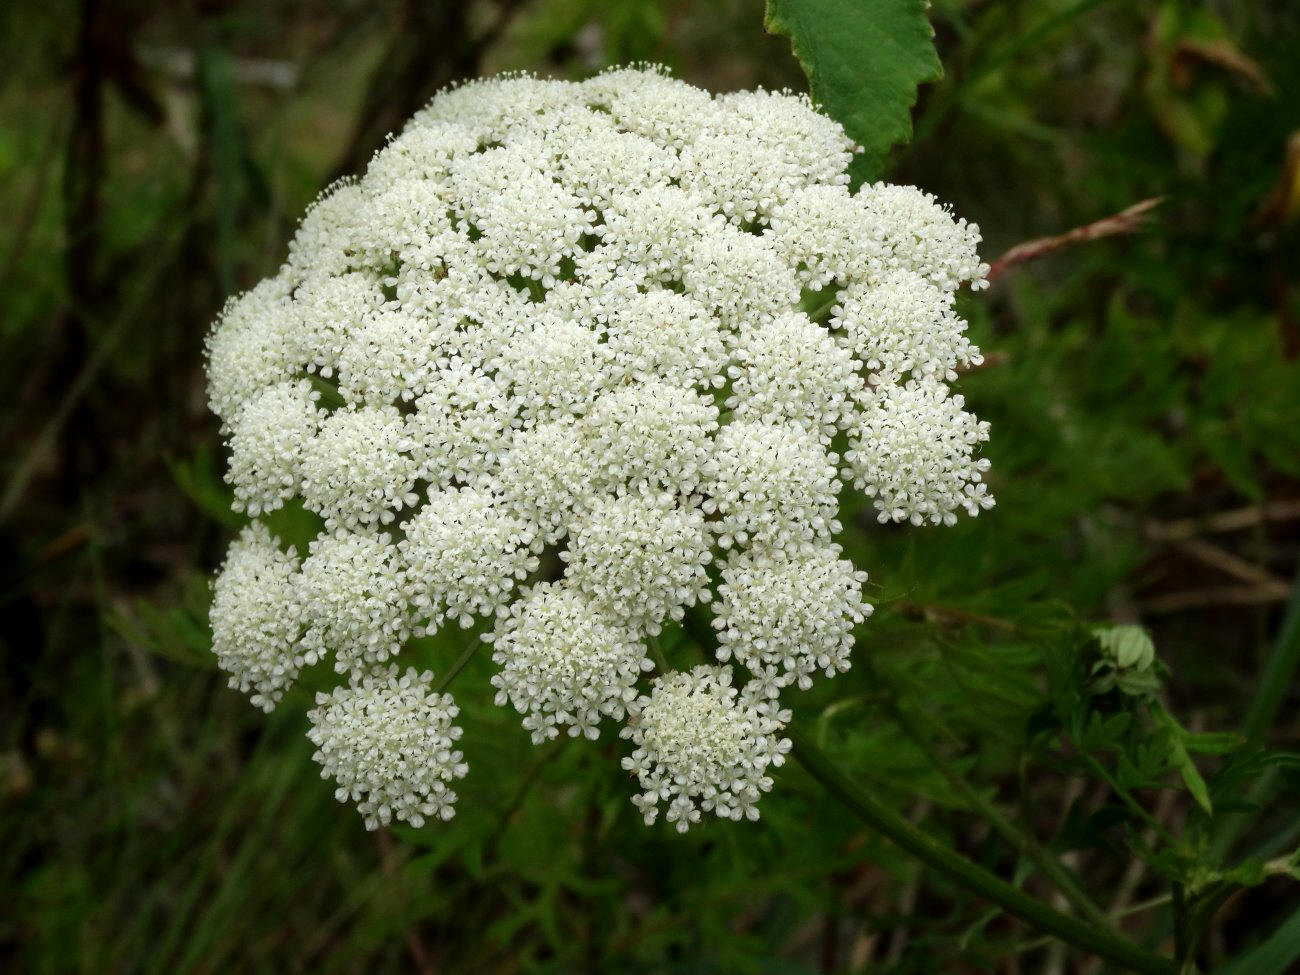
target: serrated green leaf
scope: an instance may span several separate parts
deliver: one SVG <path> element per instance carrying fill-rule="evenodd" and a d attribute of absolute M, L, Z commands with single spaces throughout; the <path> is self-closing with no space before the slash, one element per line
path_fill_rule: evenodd
<path fill-rule="evenodd" d="M 1078 743 L 1079 747 L 1086 752 L 1119 750 L 1121 739 L 1131 724 L 1132 716 L 1125 711 L 1106 718 L 1096 713 L 1092 714 L 1085 731 Z"/>
<path fill-rule="evenodd" d="M 890 147 L 911 138 L 911 111 L 919 84 L 940 79 L 942 72 L 934 47 L 926 0 L 768 0 L 764 24 L 768 32 L 790 37 L 793 52 L 809 78 L 813 99 L 845 128 L 847 135 L 864 148 L 853 167 L 855 177 L 871 180 L 880 176 Z"/>

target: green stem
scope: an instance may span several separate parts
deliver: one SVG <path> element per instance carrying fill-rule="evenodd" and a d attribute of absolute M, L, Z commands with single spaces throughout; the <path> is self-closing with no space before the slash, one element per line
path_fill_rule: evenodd
<path fill-rule="evenodd" d="M 1170 975 L 1176 971 L 1172 961 L 1151 952 L 1113 933 L 1051 908 L 941 844 L 847 779 L 815 744 L 795 727 L 787 731 L 793 743 L 793 755 L 811 776 L 866 824 L 932 869 L 969 891 L 986 899 L 1038 931 L 1051 935 L 1127 970 L 1152 975 Z"/>
<path fill-rule="evenodd" d="M 1175 882 L 1172 889 L 1175 948 L 1175 961 L 1181 972 L 1186 964 L 1189 953 L 1187 939 L 1187 909 L 1184 888 L 1182 882 Z"/>
<path fill-rule="evenodd" d="M 1109 929 L 1110 923 L 1103 911 L 1091 900 L 1064 865 L 1041 846 L 1034 837 L 1019 829 L 999 811 L 997 807 L 938 755 L 910 717 L 894 703 L 887 702 L 886 707 L 895 720 L 926 758 L 929 763 L 969 805 L 986 819 L 1003 840 L 1019 849 L 1066 899 L 1075 910 L 1099 928 Z"/>
<path fill-rule="evenodd" d="M 477 651 L 482 640 L 475 636 L 471 636 L 469 644 L 449 669 L 435 685 L 433 690 L 437 693 L 442 693 L 468 663 Z"/>
<path fill-rule="evenodd" d="M 1292 595 L 1275 645 L 1256 684 L 1258 691 L 1249 708 L 1243 730 L 1248 740 L 1261 744 L 1274 720 L 1300 662 L 1300 571 L 1293 585 Z M 1230 852 L 1254 818 L 1242 812 L 1234 811 L 1220 818 L 1211 840 L 1210 849 L 1215 859 L 1222 860 Z M 1270 767 L 1252 784 L 1245 798 L 1249 807 L 1266 808 L 1279 788 L 1277 770 Z"/>
<path fill-rule="evenodd" d="M 1109 915 L 1110 921 L 1118 920 L 1145 911 L 1168 904 L 1172 897 L 1172 893 L 1165 893 L 1146 900 L 1130 905 Z M 1053 938 L 1049 935 L 1042 935 L 1010 946 L 1010 953 L 1020 954 L 1044 947 L 1052 942 Z"/>
<path fill-rule="evenodd" d="M 1144 823 L 1167 845 L 1174 848 L 1178 845 L 1176 839 L 1137 800 L 1106 768 L 1090 754 L 1080 751 L 1078 757 L 1092 773 L 1107 784 L 1112 791 L 1133 814 Z"/>
<path fill-rule="evenodd" d="M 651 657 L 660 673 L 664 675 L 668 674 L 670 670 L 665 656 L 659 642 L 658 637 L 652 635 L 648 641 L 648 646 Z"/>

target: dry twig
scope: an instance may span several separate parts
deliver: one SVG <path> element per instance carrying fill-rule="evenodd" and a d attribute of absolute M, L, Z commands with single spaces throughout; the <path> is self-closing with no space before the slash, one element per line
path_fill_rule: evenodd
<path fill-rule="evenodd" d="M 1036 239 L 1014 246 L 993 262 L 987 275 L 989 281 L 996 280 L 1018 265 L 1075 244 L 1110 236 L 1134 233 L 1144 225 L 1148 213 L 1163 201 L 1163 197 L 1154 197 L 1137 203 L 1118 213 L 1071 230 L 1061 235 Z"/>

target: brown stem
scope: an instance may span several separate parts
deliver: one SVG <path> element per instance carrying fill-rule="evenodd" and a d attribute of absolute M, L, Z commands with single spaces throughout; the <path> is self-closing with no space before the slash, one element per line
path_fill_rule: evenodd
<path fill-rule="evenodd" d="M 1148 213 L 1163 201 L 1163 197 L 1156 197 L 1141 201 L 1116 214 L 1073 229 L 1061 235 L 1036 239 L 1014 246 L 991 264 L 987 277 L 990 282 L 1002 277 L 1010 270 L 1021 264 L 1072 245 L 1109 236 L 1134 233 L 1141 228 L 1146 221 Z"/>

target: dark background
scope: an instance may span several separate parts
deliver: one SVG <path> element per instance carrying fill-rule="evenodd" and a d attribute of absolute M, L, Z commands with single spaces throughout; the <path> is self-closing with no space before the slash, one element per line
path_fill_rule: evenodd
<path fill-rule="evenodd" d="M 608 64 L 652 58 L 710 90 L 806 84 L 786 40 L 763 35 L 761 4 L 744 0 L 530 0 L 526 2 L 11 0 L 0 8 L 0 758 L 0 969 L 40 971 L 803 972 L 1099 971 L 1094 964 L 1040 943 L 915 867 L 848 820 L 797 770 L 782 770 L 759 824 L 713 824 L 683 837 L 639 824 L 614 737 L 533 751 L 512 715 L 492 709 L 483 659 L 459 678 L 471 770 L 453 825 L 369 835 L 311 764 L 300 691 L 267 719 L 225 686 L 206 649 L 207 578 L 240 520 L 229 511 L 216 421 L 205 411 L 201 341 L 224 297 L 275 271 L 303 207 L 336 175 L 357 171 L 386 135 L 449 81 L 511 68 L 578 79 Z M 1045 841 L 1063 831 L 1073 803 L 1103 805 L 1092 784 L 1071 776 L 1020 777 L 1025 721 L 1037 703 L 1039 659 L 997 623 L 1048 611 L 1147 625 L 1168 671 L 1163 695 L 1190 729 L 1255 731 L 1280 748 L 1300 743 L 1291 675 L 1261 684 L 1300 556 L 1300 7 L 1287 1 L 936 0 L 932 11 L 945 78 L 920 92 L 913 143 L 894 152 L 888 178 L 929 189 L 984 229 L 986 261 L 1023 240 L 1059 234 L 1155 196 L 1165 198 L 1136 232 L 1068 247 L 1000 276 L 988 293 L 962 299 L 987 363 L 961 383 L 972 409 L 992 422 L 994 511 L 952 530 L 879 528 L 863 517 L 853 557 L 870 572 L 876 612 L 859 650 L 878 662 L 791 702 L 860 781 L 991 868 L 1012 869 L 974 817 L 871 702 L 882 690 L 942 723 L 937 746 Z M 1099 899 L 1153 946 L 1167 935 L 1149 870 L 1115 842 L 1071 860 Z M 1206 941 L 1209 964 L 1253 946 L 1297 912 L 1295 888 L 1275 880 L 1229 902 Z M 1239 839 L 1238 852 L 1293 848 L 1300 819 L 1282 798 Z M 1189 814 L 1185 795 L 1155 790 L 1144 798 L 1159 821 L 1177 829 Z"/>

